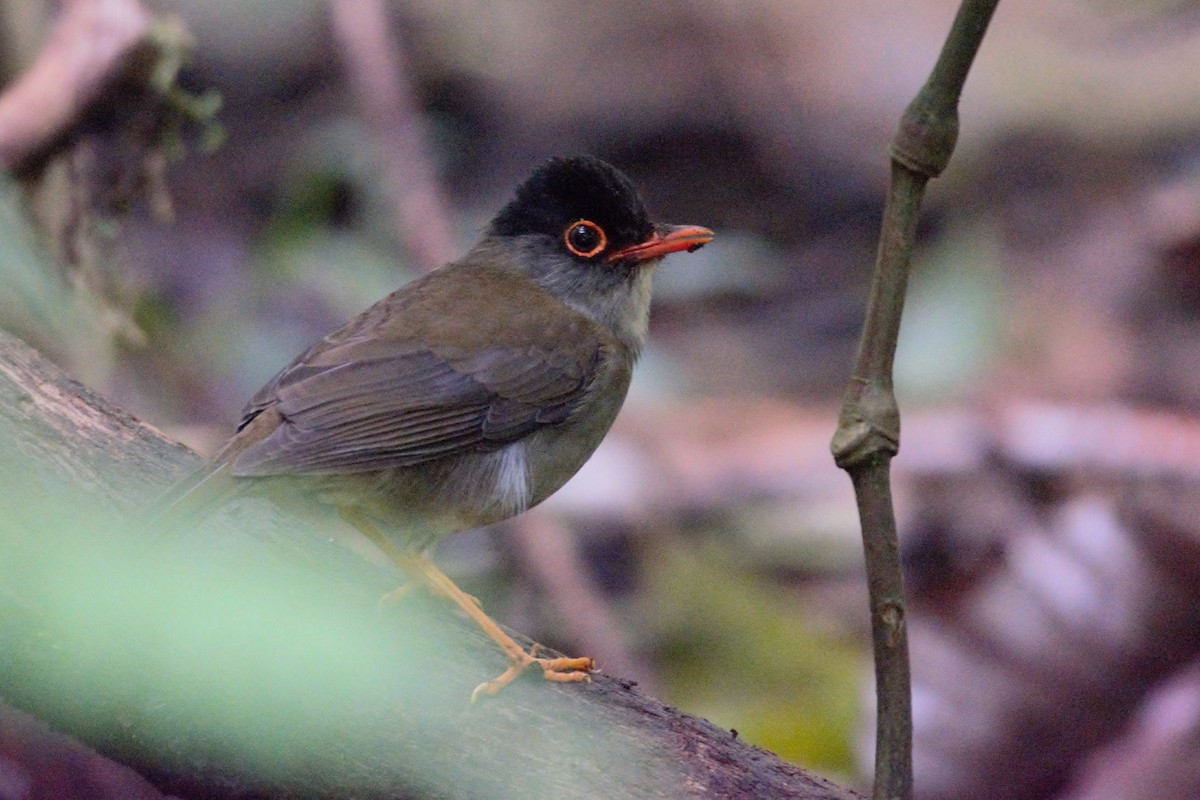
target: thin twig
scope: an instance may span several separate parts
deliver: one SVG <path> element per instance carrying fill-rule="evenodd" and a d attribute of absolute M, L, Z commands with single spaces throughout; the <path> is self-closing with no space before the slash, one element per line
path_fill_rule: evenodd
<path fill-rule="evenodd" d="M 454 250 L 447 214 L 411 86 L 407 78 L 407 67 L 400 41 L 390 26 L 384 5 L 380 0 L 330 0 L 329 5 L 334 32 L 362 113 L 378 146 L 381 174 L 395 210 L 397 230 L 419 269 L 426 271 L 441 265 L 453 256 Z"/>
<path fill-rule="evenodd" d="M 892 172 L 873 281 L 854 374 L 849 382 L 832 448 L 836 464 L 848 472 L 854 484 L 862 527 L 870 601 L 878 701 L 874 798 L 878 800 L 906 800 L 912 796 L 912 731 L 911 688 L 903 588 L 890 483 L 890 461 L 899 448 L 900 420 L 892 383 L 892 370 L 920 205 L 927 181 L 941 173 L 949 160 L 958 135 L 957 107 L 961 90 L 998 0 L 964 0 L 931 76 L 904 113 L 891 146 Z"/>

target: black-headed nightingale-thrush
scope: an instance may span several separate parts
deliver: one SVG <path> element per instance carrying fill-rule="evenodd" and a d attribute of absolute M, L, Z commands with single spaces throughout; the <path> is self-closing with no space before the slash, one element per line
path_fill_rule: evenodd
<path fill-rule="evenodd" d="M 202 469 L 179 484 L 168 496 L 175 510 L 206 508 L 239 493 L 266 493 L 283 483 L 331 506 L 419 582 L 456 603 L 496 641 L 510 660 L 510 667 L 496 679 L 481 684 L 471 697 L 496 693 L 531 665 L 555 682 L 587 680 L 590 658 L 540 658 L 521 647 L 429 561 L 424 553 L 445 535 L 516 516 L 555 492 L 586 462 L 611 426 L 625 398 L 633 366 L 646 339 L 653 269 L 667 254 L 702 247 L 715 235 L 704 227 L 654 224 L 628 177 L 594 156 L 553 159 L 536 169 L 487 227 L 485 235 L 465 256 L 415 280 L 380 301 L 302 353 L 249 400 L 237 430 Z"/>

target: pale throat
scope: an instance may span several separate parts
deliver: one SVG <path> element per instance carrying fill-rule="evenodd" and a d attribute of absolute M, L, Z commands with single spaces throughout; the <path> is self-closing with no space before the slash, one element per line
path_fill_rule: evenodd
<path fill-rule="evenodd" d="M 653 273 L 658 261 L 642 264 L 633 280 L 582 302 L 573 297 L 562 298 L 568 305 L 611 331 L 628 349 L 634 359 L 639 354 L 646 340 L 648 332 Z"/>
<path fill-rule="evenodd" d="M 517 253 L 503 253 L 494 242 L 483 242 L 476 250 L 495 250 L 498 258 L 515 256 L 519 268 L 560 301 L 607 329 L 626 347 L 631 358 L 636 358 L 647 338 L 653 274 L 662 258 L 653 259 L 629 268 L 636 271 L 628 278 L 605 274 L 602 270 L 627 268 L 608 265 L 579 265 L 556 251 L 547 251 L 541 238 L 527 237 L 516 241 Z"/>

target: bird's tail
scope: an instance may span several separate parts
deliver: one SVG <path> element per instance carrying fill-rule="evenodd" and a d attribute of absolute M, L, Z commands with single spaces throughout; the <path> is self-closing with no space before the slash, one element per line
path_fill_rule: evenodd
<path fill-rule="evenodd" d="M 183 478 L 171 487 L 151 506 L 146 515 L 146 528 L 154 530 L 170 530 L 185 524 L 194 524 L 212 513 L 222 505 L 237 496 L 241 490 L 239 483 L 230 473 L 230 465 L 224 461 L 210 461 Z"/>

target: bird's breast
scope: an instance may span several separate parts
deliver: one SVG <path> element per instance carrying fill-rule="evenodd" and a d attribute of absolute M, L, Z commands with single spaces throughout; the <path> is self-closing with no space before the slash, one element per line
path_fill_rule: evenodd
<path fill-rule="evenodd" d="M 525 454 L 530 487 L 530 506 L 540 503 L 569 480 L 591 456 L 611 427 L 624 401 L 630 384 L 632 363 L 621 356 L 604 360 L 585 398 L 574 412 L 561 424 L 539 430 L 525 440 Z"/>
<path fill-rule="evenodd" d="M 590 457 L 613 424 L 630 386 L 632 360 L 619 357 L 603 359 L 584 399 L 563 422 L 541 428 L 519 440 L 493 450 L 467 452 L 411 467 L 400 467 L 363 474 L 329 476 L 321 481 L 327 493 L 351 487 L 355 494 L 353 504 L 330 496 L 327 500 L 354 505 L 370 515 L 389 522 L 401 545 L 419 550 L 454 532 L 506 520 L 545 500 L 571 478 Z"/>

